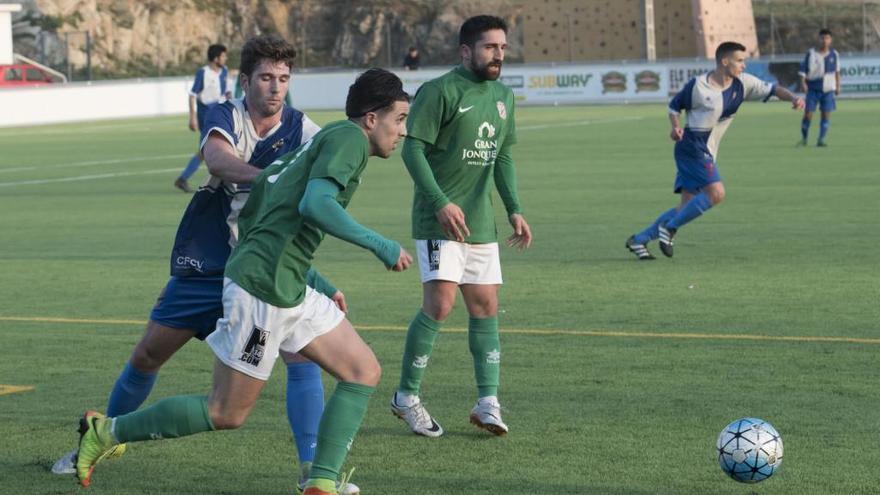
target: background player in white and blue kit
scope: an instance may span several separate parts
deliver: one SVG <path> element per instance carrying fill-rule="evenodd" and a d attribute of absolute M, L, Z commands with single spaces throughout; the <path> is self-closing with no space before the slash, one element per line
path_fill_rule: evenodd
<path fill-rule="evenodd" d="M 694 77 L 670 100 L 669 117 L 672 128 L 670 136 L 676 143 L 674 153 L 677 170 L 673 191 L 681 196 L 679 205 L 664 212 L 649 227 L 627 239 L 626 247 L 641 260 L 654 259 L 646 247 L 649 241 L 659 238 L 661 250 L 667 257 L 673 256 L 673 238 L 677 230 L 723 200 L 725 192 L 716 163 L 720 141 L 741 104 L 747 100 L 767 100 L 774 95 L 783 100 L 792 102 L 795 109 L 801 109 L 805 103 L 783 87 L 765 82 L 745 72 L 746 48 L 737 42 L 724 42 L 716 50 L 716 67 L 712 72 Z M 687 111 L 687 124 L 683 130 L 680 124 L 681 110 Z"/>
<path fill-rule="evenodd" d="M 210 109 L 214 106 L 231 98 L 231 91 L 227 88 L 228 70 L 226 66 L 227 50 L 225 46 L 220 44 L 214 44 L 209 46 L 207 54 L 208 64 L 198 69 L 195 75 L 193 85 L 189 93 L 189 127 L 193 132 L 201 133 L 205 131 L 205 120 Z M 197 171 L 202 159 L 200 150 L 191 157 L 185 168 L 174 182 L 174 186 L 186 192 L 192 192 L 187 180 Z M 200 134 L 200 143 L 203 135 Z"/>
<path fill-rule="evenodd" d="M 806 145 L 813 112 L 819 107 L 821 113 L 820 130 L 817 146 L 822 147 L 827 146 L 825 140 L 830 124 L 830 113 L 836 109 L 835 95 L 840 95 L 840 58 L 838 52 L 831 47 L 832 41 L 832 32 L 826 28 L 819 31 L 819 46 L 809 50 L 800 66 L 800 91 L 806 93 L 806 105 L 804 114 L 801 124 L 801 131 L 802 139 L 799 144 Z"/>
<path fill-rule="evenodd" d="M 240 78 L 245 97 L 220 103 L 210 110 L 205 120 L 201 149 L 211 176 L 194 195 L 183 216 L 177 232 L 171 258 L 171 277 L 152 310 L 145 334 L 137 345 L 111 393 L 107 410 L 119 415 L 134 411 L 145 401 L 155 383 L 159 369 L 172 355 L 193 337 L 203 340 L 214 330 L 218 319 L 223 316 L 222 293 L 224 268 L 232 247 L 237 243 L 237 217 L 248 196 L 249 184 L 273 161 L 310 139 L 321 129 L 301 112 L 284 104 L 295 53 L 294 47 L 278 36 L 269 35 L 249 39 L 242 49 Z M 287 409 L 305 478 L 313 457 L 324 400 L 319 366 L 299 356 L 282 353 L 288 368 Z M 309 285 L 331 298 L 342 311 L 346 310 L 344 295 L 315 272 L 309 272 Z M 62 471 L 62 458 L 53 470 Z"/>

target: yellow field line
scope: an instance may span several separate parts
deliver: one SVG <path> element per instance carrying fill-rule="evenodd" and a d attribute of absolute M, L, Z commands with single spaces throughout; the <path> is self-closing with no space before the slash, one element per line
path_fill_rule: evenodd
<path fill-rule="evenodd" d="M 507 334 L 534 335 L 561 335 L 595 337 L 649 338 L 666 339 L 684 339 L 758 341 L 805 342 L 847 343 L 870 344 L 880 344 L 880 339 L 870 338 L 815 336 L 783 336 L 736 334 L 719 334 L 676 332 L 597 331 L 585 330 L 553 329 L 502 328 L 502 333 Z M 68 323 L 73 324 L 117 325 L 145 325 L 147 321 L 122 319 L 82 319 L 76 318 L 0 316 L 0 322 Z M 357 330 L 376 331 L 386 331 L 405 332 L 408 327 L 392 325 L 356 325 Z M 465 333 L 468 329 L 457 327 L 442 328 L 444 333 Z"/>
<path fill-rule="evenodd" d="M 6 395 L 33 390 L 36 387 L 32 386 L 22 386 L 6 385 L 0 384 L 0 396 Z"/>

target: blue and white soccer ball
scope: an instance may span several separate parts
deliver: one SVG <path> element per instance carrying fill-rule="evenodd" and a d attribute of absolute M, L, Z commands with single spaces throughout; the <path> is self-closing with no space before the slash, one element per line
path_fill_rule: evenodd
<path fill-rule="evenodd" d="M 755 418 L 741 418 L 729 424 L 720 434 L 717 441 L 718 461 L 722 470 L 734 480 L 745 483 L 754 483 L 762 481 L 772 476 L 782 463 L 783 455 L 783 443 L 780 435 L 771 424 L 763 420 Z"/>

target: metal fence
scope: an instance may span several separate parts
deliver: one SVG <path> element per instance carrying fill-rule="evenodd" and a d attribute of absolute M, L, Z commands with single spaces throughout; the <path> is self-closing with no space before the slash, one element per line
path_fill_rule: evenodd
<path fill-rule="evenodd" d="M 763 55 L 772 57 L 781 54 L 802 52 L 805 48 L 816 44 L 819 30 L 823 28 L 831 29 L 833 35 L 835 48 L 842 52 L 857 53 L 880 53 L 880 1 L 834 0 L 806 0 L 799 2 L 780 0 L 754 0 L 753 5 L 760 50 Z"/>

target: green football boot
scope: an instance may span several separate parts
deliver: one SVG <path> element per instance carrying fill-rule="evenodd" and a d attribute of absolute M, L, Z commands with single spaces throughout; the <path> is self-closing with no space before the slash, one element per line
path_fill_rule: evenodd
<path fill-rule="evenodd" d="M 98 463 L 112 455 L 116 458 L 124 452 L 124 446 L 121 452 L 114 440 L 110 429 L 111 425 L 109 419 L 103 415 L 94 411 L 87 411 L 81 419 L 79 429 L 80 437 L 76 465 L 76 473 L 80 483 L 84 487 L 88 487 L 93 470 Z"/>

